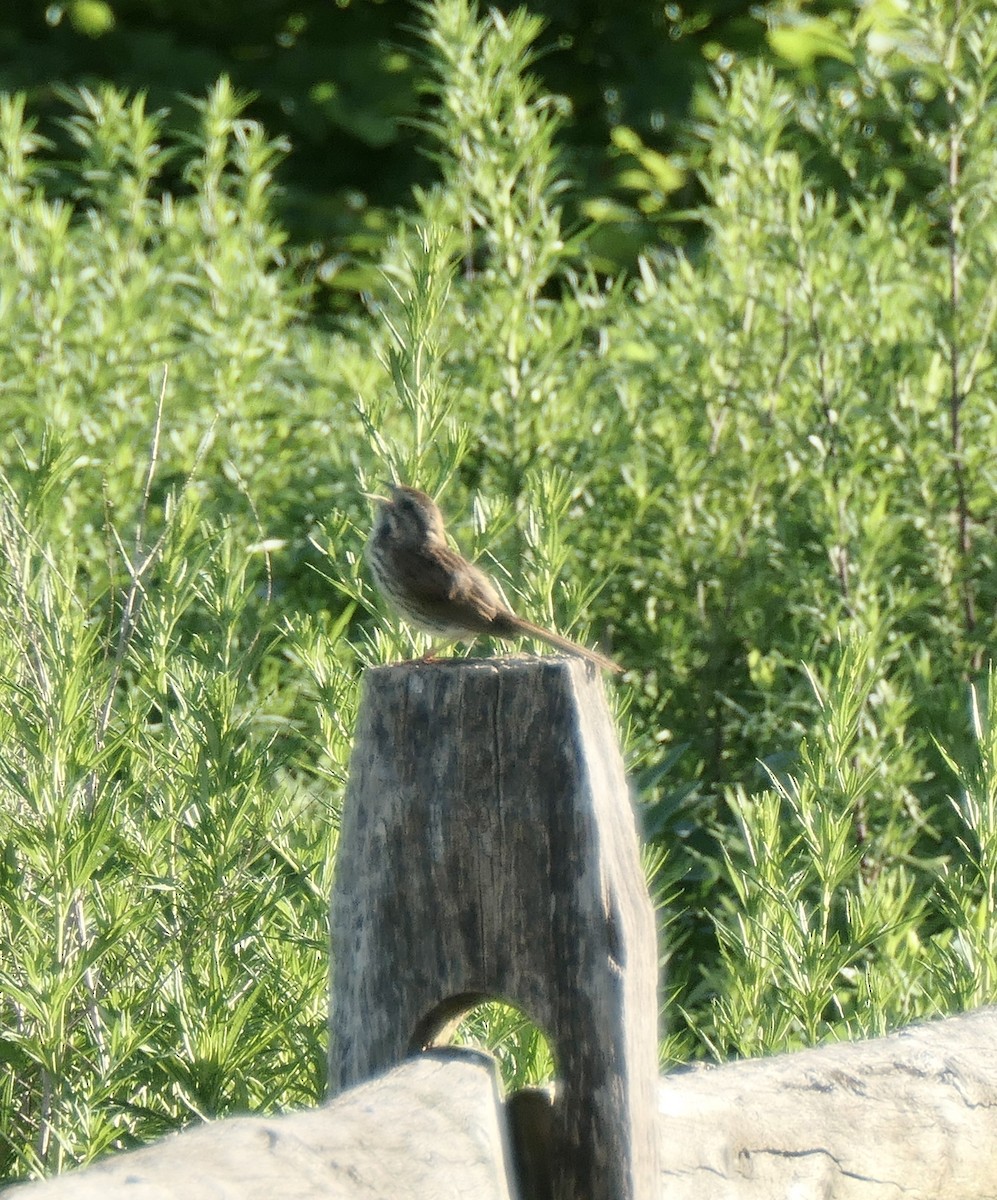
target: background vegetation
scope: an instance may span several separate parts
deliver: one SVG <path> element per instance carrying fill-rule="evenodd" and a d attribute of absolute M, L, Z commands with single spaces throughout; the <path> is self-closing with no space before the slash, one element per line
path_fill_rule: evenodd
<path fill-rule="evenodd" d="M 56 1170 L 206 1115 L 315 1102 L 323 1082 L 327 894 L 361 666 L 422 644 L 379 618 L 359 560 L 369 518 L 359 491 L 390 472 L 439 493 L 462 547 L 488 560 L 524 613 L 608 645 L 627 671 L 614 689 L 664 925 L 663 1062 L 758 1053 L 868 1032 L 990 1001 L 997 990 L 997 702 L 990 661 L 995 633 L 995 214 L 997 23 L 983 1 L 870 7 L 794 25 L 799 70 L 732 59 L 697 94 L 681 161 L 647 156 L 632 189 L 647 214 L 668 213 L 670 168 L 700 197 L 685 250 L 650 239 L 631 277 L 607 279 L 594 193 L 566 196 L 571 115 L 532 72 L 541 23 L 525 13 L 480 15 L 464 0 L 439 0 L 418 18 L 425 106 L 418 136 L 436 171 L 377 245 L 367 305 L 318 319 L 313 273 L 275 215 L 274 176 L 288 147 L 253 120 L 226 78 L 165 114 L 108 85 L 62 94 L 57 145 L 22 95 L 0 103 L 0 1006 L 0 1170 L 8 1178 Z M 529 1038 L 505 1054 L 510 1079 L 542 1072 L 545 1058 Z M 483 1021 L 489 1039 L 519 1018 Z"/>
<path fill-rule="evenodd" d="M 192 131 L 191 112 L 177 105 L 178 94 L 202 96 L 223 73 L 249 101 L 248 114 L 295 148 L 276 168 L 281 190 L 271 195 L 282 223 L 308 252 L 317 285 L 311 312 L 351 306 L 360 290 L 377 288 L 379 255 L 395 227 L 394 206 L 409 204 L 413 184 L 426 185 L 440 177 L 420 125 L 431 105 L 433 67 L 419 32 L 425 0 L 225 0 L 25 0 L 0 14 L 0 91 L 24 92 L 45 133 L 68 153 L 59 124 L 67 85 L 95 88 L 103 82 L 146 95 L 150 112 L 166 107 L 176 136 Z M 696 94 L 713 71 L 728 74 L 743 57 L 760 55 L 799 81 L 835 78 L 847 56 L 846 31 L 856 17 L 851 0 L 782 0 L 761 5 L 744 0 L 699 0 L 687 6 L 642 0 L 613 5 L 600 0 L 532 0 L 528 7 L 546 23 L 533 64 L 546 92 L 568 98 L 572 117 L 556 131 L 562 174 L 577 185 L 561 199 L 571 220 L 590 224 L 586 258 L 609 271 L 632 267 L 640 250 L 667 241 L 686 241 L 703 233 L 690 209 L 701 197 L 695 170 L 702 158 L 695 130 Z M 900 148 L 889 121 L 865 111 L 867 152 L 897 158 Z M 892 7 L 879 1 L 865 5 L 868 20 L 878 23 Z M 165 162 L 159 178 L 174 191 L 182 182 Z M 829 159 L 822 168 L 835 187 L 847 185 Z M 507 16 L 518 7 L 513 0 L 490 6 Z"/>

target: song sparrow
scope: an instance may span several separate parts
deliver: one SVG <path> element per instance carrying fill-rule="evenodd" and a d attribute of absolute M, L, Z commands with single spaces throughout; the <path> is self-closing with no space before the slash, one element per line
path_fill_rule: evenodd
<path fill-rule="evenodd" d="M 379 506 L 365 552 L 378 588 L 406 621 L 444 641 L 469 641 L 480 635 L 503 638 L 531 636 L 571 654 L 578 655 L 610 671 L 621 671 L 619 666 L 606 657 L 513 614 L 485 573 L 447 546 L 443 517 L 437 505 L 426 493 L 407 486 L 391 486 L 391 497 L 369 496 Z M 424 658 L 433 658 L 433 646 Z"/>

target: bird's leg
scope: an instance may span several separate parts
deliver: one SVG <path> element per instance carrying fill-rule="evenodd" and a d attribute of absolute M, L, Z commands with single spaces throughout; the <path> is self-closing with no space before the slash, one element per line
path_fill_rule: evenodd
<path fill-rule="evenodd" d="M 442 650 L 451 645 L 458 639 L 452 638 L 440 640 L 432 641 L 425 654 L 420 657 L 418 661 L 424 663 L 434 663 L 439 661 L 439 655 Z"/>

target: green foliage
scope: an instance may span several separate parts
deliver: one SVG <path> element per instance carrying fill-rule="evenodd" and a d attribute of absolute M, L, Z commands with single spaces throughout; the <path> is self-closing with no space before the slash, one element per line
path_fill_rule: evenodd
<path fill-rule="evenodd" d="M 410 204 L 412 187 L 431 178 L 422 143 L 412 129 L 434 112 L 424 88 L 431 70 L 418 39 L 421 0 L 273 0 L 248 6 L 240 0 L 60 0 L 7 5 L 0 15 L 0 91 L 26 91 L 50 132 L 58 84 L 146 92 L 155 108 L 174 105 L 177 94 L 202 95 L 220 75 L 230 76 L 241 94 L 251 95 L 251 112 L 266 128 L 290 140 L 296 151 L 281 166 L 281 219 L 314 259 L 324 296 L 335 307 L 355 302 L 358 292 L 376 285 L 376 262 L 394 228 L 393 207 Z M 696 88 L 716 65 L 725 70 L 740 56 L 769 53 L 770 27 L 785 11 L 782 3 L 759 6 L 740 0 L 701 0 L 685 10 L 649 0 L 629 0 L 624 6 L 584 6 L 573 0 L 535 0 L 530 9 L 545 25 L 535 65 L 547 93 L 566 96 L 574 116 L 560 137 L 575 190 L 569 208 L 599 221 L 599 262 L 616 270 L 663 231 L 680 237 L 660 201 L 682 185 L 686 204 L 695 180 L 683 164 L 684 124 Z M 825 24 L 852 8 L 843 0 L 835 0 Z M 516 3 L 504 0 L 494 8 L 515 22 Z"/>
<path fill-rule="evenodd" d="M 960 854 L 944 875 L 942 886 L 946 915 L 951 923 L 952 941 L 944 940 L 945 955 L 941 971 L 944 1002 L 951 1007 L 970 1007 L 990 1003 L 997 992 L 997 922 L 993 921 L 997 905 L 997 676 L 992 665 L 985 684 L 971 688 L 971 718 L 977 745 L 977 761 L 959 762 L 943 748 L 944 759 L 958 782 L 961 794 L 952 801 L 964 827 L 959 837 Z"/>
<path fill-rule="evenodd" d="M 109 546 L 110 583 L 93 591 L 80 583 L 85 565 L 74 532 L 49 542 L 60 490 L 74 469 L 65 460 L 17 496 L 5 481 L 0 516 L 4 570 L 0 608 L 0 731 L 1 744 L 0 995 L 7 1015 L 2 1054 L 12 1072 L 6 1085 L 3 1157 L 7 1174 L 49 1171 L 174 1128 L 185 1119 L 304 1100 L 321 1087 L 327 968 L 326 889 L 336 826 L 329 803 L 295 767 L 294 742 L 283 733 L 286 703 L 264 666 L 273 644 L 244 629 L 251 558 L 229 536 L 206 528 L 191 492 L 168 502 L 158 538 L 146 544 L 140 522 L 133 545 Z"/>
<path fill-rule="evenodd" d="M 795 773 L 782 777 L 770 768 L 771 789 L 751 796 L 740 786 L 728 794 L 742 838 L 725 851 L 726 869 L 735 890 L 714 915 L 720 941 L 722 969 L 713 982 L 715 1027 L 706 1034 L 716 1055 L 761 1053 L 775 1046 L 811 1045 L 823 1039 L 883 1031 L 901 1020 L 937 1011 L 938 1001 L 909 956 L 912 949 L 925 952 L 918 939 L 928 900 L 911 865 L 917 838 L 902 808 L 881 803 L 883 788 L 888 788 L 896 765 L 874 726 L 863 719 L 873 697 L 877 646 L 868 636 L 843 645 L 826 696 L 811 676 L 821 713 L 802 745 Z M 872 832 L 869 821 L 874 811 L 889 824 Z"/>
<path fill-rule="evenodd" d="M 327 891 L 357 698 L 358 664 L 412 652 L 415 636 L 382 621 L 361 561 L 369 514 L 362 492 L 399 477 L 439 494 L 459 544 L 492 570 L 522 613 L 608 644 L 627 672 L 613 695 L 630 759 L 665 941 L 663 1060 L 759 1053 L 865 1032 L 995 999 L 995 709 L 991 654 L 996 640 L 994 326 L 994 24 L 983 2 L 828 20 L 778 43 L 807 67 L 806 86 L 761 64 L 724 68 L 686 135 L 706 199 L 698 216 L 709 238 L 696 254 L 647 253 L 636 281 L 600 282 L 597 231 L 573 229 L 563 211 L 567 112 L 531 74 L 538 22 L 525 14 L 479 16 L 467 0 L 436 0 L 419 18 L 433 113 L 424 126 L 440 175 L 385 244 L 367 312 L 323 326 L 272 206 L 282 140 L 268 138 L 225 78 L 177 114 L 105 87 L 65 95 L 64 134 L 75 148 L 56 174 L 23 97 L 0 101 L 0 472 L 0 953 L 2 1172 L 13 1177 L 50 1171 L 207 1114 L 317 1101 L 322 1085 Z M 542 1077 L 550 1051 L 519 1014 L 495 1010 L 472 1019 L 474 1037 L 501 1049 L 510 1081 Z M 670 177 L 640 134 L 616 138 L 640 163 L 649 197 L 664 212 Z M 891 167 L 867 136 L 889 121 L 889 141 L 905 150 Z"/>

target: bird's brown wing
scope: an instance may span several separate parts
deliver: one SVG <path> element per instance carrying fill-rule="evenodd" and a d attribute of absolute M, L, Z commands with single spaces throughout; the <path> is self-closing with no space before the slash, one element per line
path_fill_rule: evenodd
<path fill-rule="evenodd" d="M 438 607 L 452 622 L 483 633 L 488 631 L 495 617 L 508 611 L 497 590 L 483 571 L 446 547 L 434 547 L 431 555 L 422 550 L 397 549 L 395 556 L 395 567 L 404 577 L 405 588 L 413 595 L 418 595 L 421 606 L 432 610 Z"/>

